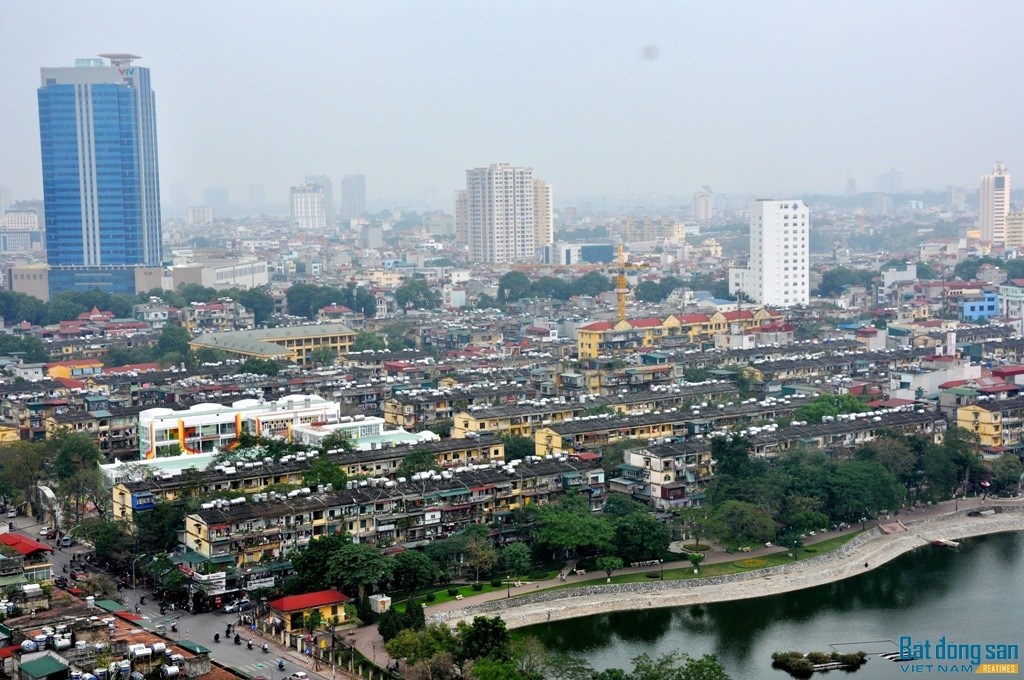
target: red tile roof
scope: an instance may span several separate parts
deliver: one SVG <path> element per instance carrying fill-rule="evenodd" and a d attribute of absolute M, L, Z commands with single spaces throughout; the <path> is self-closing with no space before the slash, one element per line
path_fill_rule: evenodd
<path fill-rule="evenodd" d="M 658 327 L 662 326 L 662 320 L 655 318 L 645 318 L 643 319 L 629 320 L 630 325 L 634 327 Z"/>
<path fill-rule="evenodd" d="M 726 312 L 724 312 L 723 315 L 727 320 L 748 319 L 754 318 L 754 313 L 749 310 L 743 309 L 745 310 L 741 310 Z"/>
<path fill-rule="evenodd" d="M 334 604 L 339 604 L 349 601 L 348 597 L 336 590 L 324 590 L 306 594 L 282 597 L 267 603 L 273 609 L 283 612 L 290 612 L 304 610 Z"/>
<path fill-rule="evenodd" d="M 23 555 L 29 555 L 36 552 L 43 551 L 53 552 L 53 549 L 45 545 L 16 533 L 8 533 L 0 534 L 0 542 L 12 548 Z"/>
<path fill-rule="evenodd" d="M 596 322 L 585 326 L 581 327 L 577 330 L 592 331 L 603 331 L 610 330 L 614 328 L 614 324 L 610 322 Z"/>
<path fill-rule="evenodd" d="M 703 323 L 709 320 L 708 315 L 702 314 L 691 314 L 677 317 L 682 324 Z"/>

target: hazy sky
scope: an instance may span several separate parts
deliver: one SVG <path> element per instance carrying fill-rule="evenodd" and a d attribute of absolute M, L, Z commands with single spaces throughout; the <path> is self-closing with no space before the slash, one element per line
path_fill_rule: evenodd
<path fill-rule="evenodd" d="M 41 197 L 36 90 L 41 66 L 73 66 L 74 59 L 111 51 L 142 54 L 156 93 L 162 188 L 181 182 L 197 204 L 204 186 L 227 184 L 234 202 L 247 203 L 247 184 L 264 183 L 268 201 L 284 201 L 288 187 L 309 174 L 366 174 L 369 199 L 436 196 L 440 203 L 465 182 L 464 169 L 501 161 L 526 165 L 555 185 L 556 200 L 585 195 L 689 195 L 705 183 L 722 193 L 843 192 L 849 167 L 862 190 L 891 167 L 903 170 L 906 186 L 975 185 L 996 160 L 1005 161 L 1024 187 L 1024 93 L 1016 73 L 1024 64 L 1024 4 L 922 1 L 780 2 L 664 2 L 534 1 L 320 2 L 49 2 L 0 0 L 0 181 L 20 198 Z"/>

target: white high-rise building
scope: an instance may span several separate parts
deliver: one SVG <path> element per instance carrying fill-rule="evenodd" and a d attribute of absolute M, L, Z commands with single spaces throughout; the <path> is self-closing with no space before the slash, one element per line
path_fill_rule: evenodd
<path fill-rule="evenodd" d="M 468 219 L 468 193 L 465 189 L 454 192 L 453 199 L 453 213 L 455 218 L 456 230 L 456 240 L 459 245 L 468 245 L 468 234 L 469 230 Z"/>
<path fill-rule="evenodd" d="M 318 185 L 305 184 L 298 186 L 291 187 L 290 193 L 291 205 L 291 216 L 301 229 L 309 231 L 325 230 L 326 226 L 325 197 L 323 188 Z"/>
<path fill-rule="evenodd" d="M 702 191 L 694 194 L 692 202 L 693 219 L 703 223 L 711 221 L 714 211 L 714 194 L 709 191 Z"/>
<path fill-rule="evenodd" d="M 994 165 L 993 174 L 980 176 L 979 222 L 981 241 L 992 243 L 1005 243 L 1006 233 L 1006 221 L 1010 206 L 1011 179 L 1004 163 L 998 162 Z"/>
<path fill-rule="evenodd" d="M 324 195 L 324 209 L 326 220 L 333 223 L 335 214 L 333 200 L 333 183 L 330 177 L 323 175 L 306 175 L 304 182 L 307 185 L 314 185 L 322 188 Z"/>
<path fill-rule="evenodd" d="M 539 179 L 533 179 L 534 193 L 534 209 L 536 228 L 535 245 L 538 247 L 553 243 L 554 239 L 554 225 L 553 192 L 552 185 Z"/>
<path fill-rule="evenodd" d="M 3 186 L 0 186 L 0 214 L 14 203 L 13 194 L 11 190 Z"/>
<path fill-rule="evenodd" d="M 471 263 L 509 263 L 534 260 L 536 256 L 536 227 L 532 168 L 514 166 L 507 164 L 495 164 L 488 167 L 467 170 L 467 203 L 469 255 Z"/>
<path fill-rule="evenodd" d="M 186 211 L 186 224 L 189 226 L 199 226 L 212 225 L 214 215 L 213 208 L 205 207 L 189 207 Z"/>
<path fill-rule="evenodd" d="M 808 207 L 800 200 L 759 200 L 750 213 L 750 253 L 747 268 L 730 270 L 730 292 L 735 295 L 742 292 L 758 304 L 785 307 L 809 303 L 809 252 L 808 239 L 810 224 Z"/>

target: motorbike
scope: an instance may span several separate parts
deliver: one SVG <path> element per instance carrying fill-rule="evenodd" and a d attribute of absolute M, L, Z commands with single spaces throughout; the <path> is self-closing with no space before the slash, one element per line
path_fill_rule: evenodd
<path fill-rule="evenodd" d="M 247 646 L 248 650 L 252 650 L 253 648 L 253 644 L 252 640 L 250 640 L 247 642 Z"/>
<path fill-rule="evenodd" d="M 172 622 L 171 627 L 172 632 L 177 632 L 178 628 L 177 624 L 176 622 Z"/>
<path fill-rule="evenodd" d="M 145 605 L 146 603 L 146 598 L 144 595 L 140 597 L 140 603 L 141 605 Z"/>
<path fill-rule="evenodd" d="M 235 633 L 234 640 L 234 644 L 236 645 L 240 645 L 241 643 L 241 639 L 239 635 Z"/>
<path fill-rule="evenodd" d="M 283 661 L 284 660 L 279 660 L 278 665 L 278 669 L 282 671 L 286 670 L 285 669 L 285 665 Z"/>
<path fill-rule="evenodd" d="M 264 654 L 265 653 L 269 653 L 269 648 L 267 644 L 268 643 L 264 643 L 262 649 Z"/>
<path fill-rule="evenodd" d="M 220 641 L 220 635 L 219 633 L 215 633 L 214 637 L 214 641 L 215 643 L 219 643 Z"/>

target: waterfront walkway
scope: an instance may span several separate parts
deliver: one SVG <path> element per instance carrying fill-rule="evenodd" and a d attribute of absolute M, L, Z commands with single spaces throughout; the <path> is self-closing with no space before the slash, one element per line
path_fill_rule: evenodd
<path fill-rule="evenodd" d="M 469 596 L 460 601 L 451 601 L 425 606 L 428 619 L 443 620 L 450 625 L 480 615 L 500 615 L 511 628 L 614 611 L 653 607 L 671 607 L 766 596 L 817 586 L 854 576 L 881 565 L 909 551 L 938 539 L 954 540 L 984 534 L 1024 530 L 1024 512 L 1015 511 L 1023 504 L 1019 501 L 998 501 L 969 498 L 901 512 L 898 518 L 883 518 L 866 523 L 866 533 L 834 551 L 782 566 L 723 577 L 602 585 L 594 585 L 595 577 L 600 578 L 604 573 L 578 575 L 570 571 L 564 582 L 557 577 L 512 588 L 512 599 L 505 589 Z M 387 658 L 375 625 L 345 632 L 346 637 L 366 656 L 382 660 Z M 785 548 L 772 546 L 741 553 L 728 553 L 720 549 L 707 551 L 703 565 L 727 562 L 784 552 Z M 1006 507 L 1013 512 L 977 517 L 967 516 L 969 511 L 998 505 Z M 805 539 L 805 546 L 833 538 L 842 532 L 830 531 Z M 894 523 L 899 519 L 908 530 L 886 534 L 877 527 Z M 660 571 L 660 567 L 626 567 L 615 575 Z M 690 562 L 682 560 L 663 564 L 665 569 L 690 568 Z M 589 586 L 565 589 L 566 584 L 590 582 Z M 862 528 L 854 525 L 845 532 Z"/>

